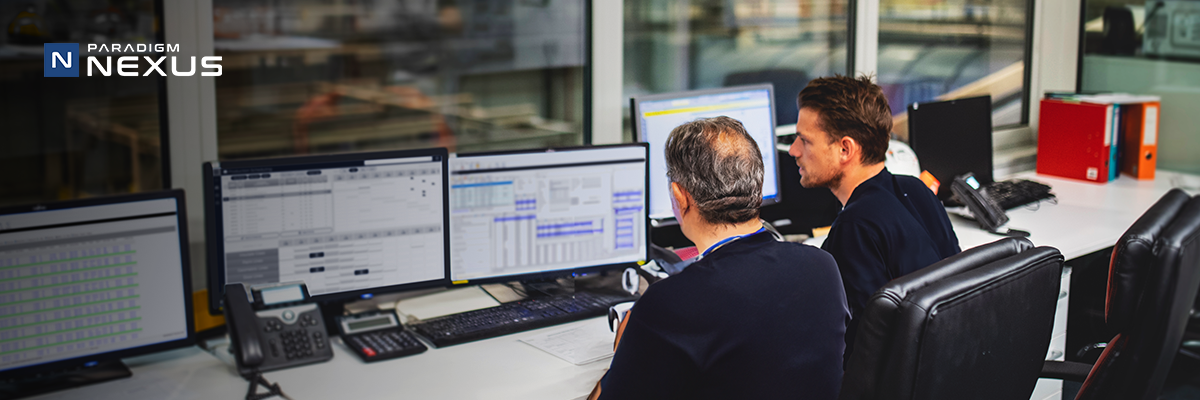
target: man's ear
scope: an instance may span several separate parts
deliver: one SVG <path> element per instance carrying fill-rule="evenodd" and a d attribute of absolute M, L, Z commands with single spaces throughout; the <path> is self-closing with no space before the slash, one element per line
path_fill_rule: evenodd
<path fill-rule="evenodd" d="M 845 164 L 851 163 L 856 161 L 860 161 L 861 151 L 861 145 L 855 140 L 849 136 L 844 136 L 836 143 L 840 147 L 838 156 L 840 163 Z"/>
<path fill-rule="evenodd" d="M 689 210 L 692 205 L 692 198 L 679 184 L 675 182 L 670 183 L 672 197 L 674 200 L 681 217 Z"/>

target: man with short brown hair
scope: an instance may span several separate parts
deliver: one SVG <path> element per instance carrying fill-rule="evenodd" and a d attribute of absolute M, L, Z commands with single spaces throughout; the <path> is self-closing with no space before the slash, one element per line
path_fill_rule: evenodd
<path fill-rule="evenodd" d="M 891 174 L 883 165 L 893 123 L 890 108 L 881 88 L 865 76 L 857 79 L 841 75 L 813 80 L 798 94 L 797 138 L 788 153 L 796 158 L 802 185 L 807 188 L 828 187 L 843 205 L 822 248 L 834 256 L 840 270 L 852 316 L 846 335 L 846 358 L 850 357 L 859 317 L 871 295 L 889 281 L 930 265 L 961 250 L 944 208 L 931 191 L 916 177 Z"/>

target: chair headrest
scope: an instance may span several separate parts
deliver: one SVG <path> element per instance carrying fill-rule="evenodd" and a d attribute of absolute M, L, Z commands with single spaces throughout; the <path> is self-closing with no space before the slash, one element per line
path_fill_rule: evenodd
<path fill-rule="evenodd" d="M 1172 189 L 1145 212 L 1118 240 L 1113 250 L 1110 261 L 1106 300 L 1105 317 L 1108 328 L 1113 331 L 1120 331 L 1133 321 L 1140 297 L 1141 289 L 1144 284 L 1144 271 L 1154 260 L 1153 248 L 1154 243 L 1188 201 L 1190 197 L 1180 189 Z"/>
<path fill-rule="evenodd" d="M 939 281 L 947 277 L 952 276 L 1025 251 L 1034 247 L 1031 241 L 1025 238 L 1008 237 L 997 241 L 972 248 L 904 276 L 895 279 L 885 286 L 885 290 L 892 293 L 898 299 L 903 299 L 911 292 L 922 288 L 932 282 Z"/>

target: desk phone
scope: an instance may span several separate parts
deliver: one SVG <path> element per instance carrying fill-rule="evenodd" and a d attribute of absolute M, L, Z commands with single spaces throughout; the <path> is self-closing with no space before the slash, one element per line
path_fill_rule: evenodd
<path fill-rule="evenodd" d="M 244 376 L 253 376 L 255 372 L 263 372 L 327 361 L 333 357 L 320 309 L 316 304 L 306 303 L 308 296 L 304 283 L 294 283 L 255 287 L 248 294 L 243 283 L 226 285 L 225 298 L 225 309 L 238 371 Z M 253 295 L 253 306 L 250 299 Z"/>

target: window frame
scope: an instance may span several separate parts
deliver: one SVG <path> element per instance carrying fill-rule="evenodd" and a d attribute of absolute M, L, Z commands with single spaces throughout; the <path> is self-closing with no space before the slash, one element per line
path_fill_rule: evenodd
<path fill-rule="evenodd" d="M 1075 26 L 1062 21 L 1078 22 L 1082 15 L 1082 0 L 1027 0 L 1026 49 L 1022 120 L 1021 124 L 997 127 L 993 132 L 997 176 L 1030 169 L 1036 152 L 1037 94 L 1046 90 L 1068 90 L 1078 87 L 1079 45 L 1081 25 Z M 186 188 L 192 245 L 203 249 L 203 209 L 200 165 L 205 161 L 217 159 L 215 87 L 213 77 L 168 78 L 166 86 L 163 141 L 166 187 Z M 587 47 L 583 94 L 584 121 L 583 136 L 585 144 L 619 143 L 622 139 L 623 93 L 624 0 L 585 0 L 586 14 L 585 42 Z M 163 21 L 163 42 L 181 43 L 182 56 L 213 54 L 212 1 L 172 2 L 158 0 Z M 875 74 L 877 68 L 879 0 L 850 0 L 848 5 L 847 74 Z M 194 268 L 204 271 L 204 251 L 191 251 Z M 203 279 L 195 279 L 198 288 L 203 288 Z M 1053 69 L 1044 65 L 1066 67 Z"/>

